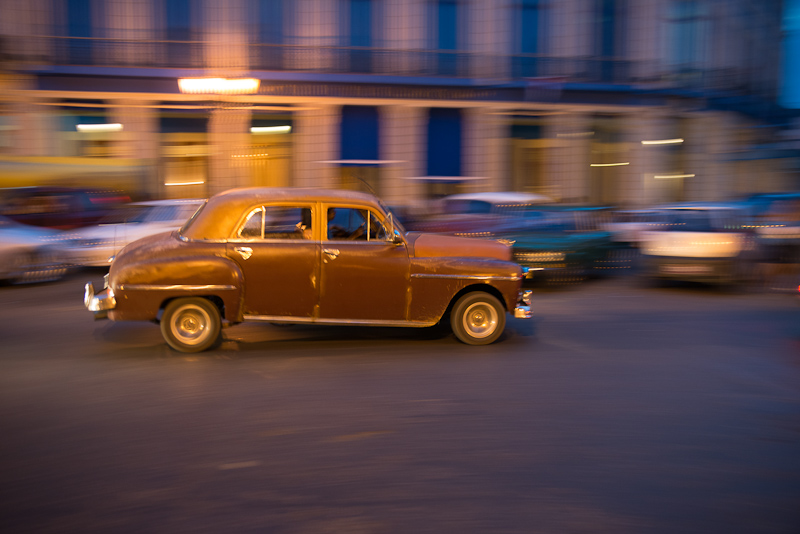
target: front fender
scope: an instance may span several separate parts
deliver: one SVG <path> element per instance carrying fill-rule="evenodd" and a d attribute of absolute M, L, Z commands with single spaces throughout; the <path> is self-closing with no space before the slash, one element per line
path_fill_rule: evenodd
<path fill-rule="evenodd" d="M 411 302 L 410 317 L 424 321 L 438 321 L 442 316 L 456 295 L 468 287 L 479 288 L 484 285 L 494 288 L 503 302 L 506 310 L 513 313 L 517 302 L 523 278 L 522 269 L 518 264 L 506 261 L 482 258 L 458 257 L 444 258 L 416 258 L 412 260 L 410 278 L 412 297 Z"/>
<path fill-rule="evenodd" d="M 220 256 L 208 257 L 179 257 L 175 258 L 146 260 L 119 266 L 113 264 L 109 280 L 109 284 L 113 290 L 116 298 L 116 307 L 108 312 L 111 320 L 155 320 L 164 304 L 175 298 L 193 296 L 211 298 L 222 304 L 225 319 L 231 322 L 238 322 L 241 318 L 243 275 L 237 264 L 229 259 Z"/>

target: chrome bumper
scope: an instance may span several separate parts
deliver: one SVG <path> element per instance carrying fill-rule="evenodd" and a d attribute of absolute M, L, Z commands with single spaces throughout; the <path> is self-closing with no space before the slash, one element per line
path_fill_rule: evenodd
<path fill-rule="evenodd" d="M 531 300 L 532 290 L 525 290 L 520 292 L 518 303 L 514 310 L 514 318 L 520 318 L 527 319 L 532 318 L 531 304 Z"/>
<path fill-rule="evenodd" d="M 112 288 L 108 288 L 99 294 L 95 294 L 95 290 L 92 283 L 89 282 L 85 284 L 84 303 L 88 310 L 94 312 L 95 319 L 107 319 L 108 311 L 114 308 L 116 303 Z"/>

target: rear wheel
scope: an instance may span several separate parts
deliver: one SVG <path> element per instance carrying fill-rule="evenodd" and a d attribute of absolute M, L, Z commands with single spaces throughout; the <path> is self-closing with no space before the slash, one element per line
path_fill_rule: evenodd
<path fill-rule="evenodd" d="M 485 292 L 477 291 L 462 296 L 453 307 L 450 320 L 452 329 L 457 338 L 464 343 L 472 345 L 484 345 L 492 343 L 502 334 L 505 324 L 505 310 L 497 298 Z"/>
<path fill-rule="evenodd" d="M 177 299 L 169 303 L 165 309 L 161 321 L 161 328 L 163 337 L 172 348 L 181 352 L 191 353 L 204 351 L 217 343 L 220 337 L 221 327 L 221 320 L 218 308 L 210 300 L 194 297 Z"/>

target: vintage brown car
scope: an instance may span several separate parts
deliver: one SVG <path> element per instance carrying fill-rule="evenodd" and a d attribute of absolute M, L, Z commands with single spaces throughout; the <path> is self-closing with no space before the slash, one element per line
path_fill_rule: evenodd
<path fill-rule="evenodd" d="M 448 316 L 456 338 L 472 346 L 493 343 L 504 331 L 506 311 L 520 318 L 531 318 L 529 291 L 522 292 L 523 269 L 511 260 L 510 246 L 496 241 L 407 232 L 374 195 L 349 191 L 288 188 L 246 188 L 230 190 L 210 198 L 180 230 L 144 238 L 128 245 L 113 259 L 103 292 L 96 294 L 91 282 L 85 285 L 84 303 L 97 319 L 154 321 L 160 324 L 165 341 L 177 351 L 198 352 L 218 344 L 222 327 L 248 321 L 415 327 L 432 327 Z"/>

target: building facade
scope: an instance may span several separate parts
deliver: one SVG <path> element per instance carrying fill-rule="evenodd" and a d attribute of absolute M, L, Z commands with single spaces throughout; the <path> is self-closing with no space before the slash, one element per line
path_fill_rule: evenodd
<path fill-rule="evenodd" d="M 776 144 L 789 120 L 776 104 L 781 80 L 781 1 L 736 0 L 83 0 L 2 0 L 0 99 L 0 185 L 4 187 L 48 183 L 116 186 L 145 197 L 195 197 L 247 185 L 370 188 L 391 204 L 411 204 L 444 194 L 482 190 L 512 190 L 545 193 L 560 201 L 634 207 L 675 200 L 724 200 L 759 191 L 799 189 L 795 160 Z M 180 79 L 259 80 L 255 92 L 221 89 L 181 90 Z"/>

